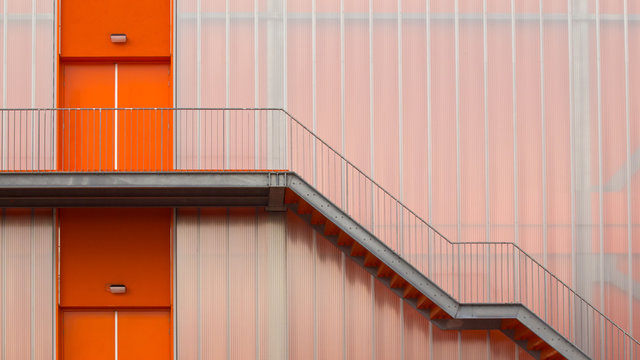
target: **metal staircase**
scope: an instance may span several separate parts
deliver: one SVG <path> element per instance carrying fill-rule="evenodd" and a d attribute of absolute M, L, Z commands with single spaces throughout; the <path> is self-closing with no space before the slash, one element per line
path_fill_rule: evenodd
<path fill-rule="evenodd" d="M 507 242 L 451 242 L 288 113 L 277 109 L 41 109 L 37 110 L 4 110 L 3 118 L 14 124 L 24 122 L 25 133 L 2 143 L 3 170 L 37 173 L 0 176 L 0 205 L 35 206 L 79 199 L 94 206 L 117 206 L 131 198 L 157 206 L 248 204 L 276 209 L 284 206 L 298 214 L 324 236 L 442 329 L 499 329 L 533 356 L 540 359 L 640 359 L 640 344 L 628 334 L 515 244 Z M 88 134 L 92 139 L 77 138 L 82 129 L 98 129 L 120 121 L 119 134 L 106 135 L 125 137 L 115 143 L 125 147 L 120 152 L 98 132 Z M 133 132 L 138 118 L 162 119 L 157 130 L 154 120 L 145 122 L 147 128 L 135 138 L 149 136 L 142 147 L 127 141 L 127 129 Z M 174 134 L 171 140 L 155 142 L 152 134 Z M 123 169 L 113 165 L 114 159 L 121 159 L 116 164 L 127 164 Z M 173 153 L 173 159 L 154 155 Z M 66 129 L 60 136 L 55 129 Z"/>

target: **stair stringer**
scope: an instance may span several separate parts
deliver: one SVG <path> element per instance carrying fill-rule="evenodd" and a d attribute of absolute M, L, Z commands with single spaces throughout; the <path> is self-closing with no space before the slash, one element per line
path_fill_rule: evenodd
<path fill-rule="evenodd" d="M 442 330 L 465 330 L 473 329 L 500 330 L 518 345 L 537 359 L 541 358 L 541 352 L 528 349 L 526 340 L 517 340 L 513 332 L 502 328 L 502 320 L 516 320 L 554 349 L 561 355 L 569 359 L 590 359 L 587 355 L 522 304 L 493 303 L 489 304 L 461 304 L 363 227 L 295 173 L 289 173 L 286 186 L 311 207 L 349 236 L 367 251 L 373 255 L 441 309 L 449 315 L 451 319 L 432 319 L 429 313 L 419 308 L 414 300 L 404 299 Z M 332 235 L 323 235 L 331 242 L 370 273 L 376 277 L 375 268 L 366 266 L 362 257 L 352 256 L 348 247 L 339 245 L 338 236 Z M 403 298 L 402 289 L 392 287 L 389 280 L 377 278 L 399 296 Z M 313 225 L 311 215 L 301 215 L 302 218 L 314 228 L 322 232 L 323 225 Z M 296 211 L 297 205 L 287 205 Z"/>

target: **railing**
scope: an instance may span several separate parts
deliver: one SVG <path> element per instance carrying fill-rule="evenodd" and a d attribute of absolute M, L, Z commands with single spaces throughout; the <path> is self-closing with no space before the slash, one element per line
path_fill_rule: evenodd
<path fill-rule="evenodd" d="M 2 118 L 1 157 L 3 171 L 155 171 L 240 170 L 289 170 L 294 171 L 433 281 L 460 303 L 478 303 L 523 304 L 593 359 L 640 359 L 640 344 L 633 338 L 515 244 L 506 242 L 459 243 L 450 241 L 288 113 L 277 109 L 33 109 L 28 110 L 1 110 Z"/>

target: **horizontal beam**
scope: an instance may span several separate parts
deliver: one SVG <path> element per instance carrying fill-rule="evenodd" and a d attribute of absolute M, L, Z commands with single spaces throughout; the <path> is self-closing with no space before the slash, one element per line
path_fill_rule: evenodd
<path fill-rule="evenodd" d="M 260 206 L 276 208 L 283 206 L 283 197 L 278 197 L 279 189 L 283 189 L 287 174 L 282 172 L 190 172 L 150 173 L 55 173 L 8 173 L 0 174 L 0 207 L 74 207 L 161 206 L 174 207 L 197 206 Z"/>

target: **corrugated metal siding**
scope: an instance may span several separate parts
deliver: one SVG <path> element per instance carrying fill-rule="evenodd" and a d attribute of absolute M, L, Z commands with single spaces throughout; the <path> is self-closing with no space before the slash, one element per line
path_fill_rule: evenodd
<path fill-rule="evenodd" d="M 441 331 L 350 259 L 345 258 L 341 252 L 292 213 L 268 213 L 254 209 L 179 209 L 177 213 L 177 273 L 178 281 L 176 313 L 177 319 L 177 357 L 181 359 L 217 359 L 224 358 L 247 359 L 452 359 L 467 358 L 471 354 L 479 358 L 504 359 L 513 358 L 518 350 L 510 340 L 497 332 L 477 331 L 469 332 Z M 528 355 L 522 353 L 519 359 L 527 359 Z"/>
<path fill-rule="evenodd" d="M 0 54 L 3 64 L 0 77 L 1 84 L 2 108 L 49 108 L 55 106 L 55 70 L 56 62 L 54 9 L 56 1 L 48 0 L 5 0 L 0 3 L 0 10 L 2 22 L 0 33 Z M 0 152 L 2 156 L 1 169 L 6 170 L 51 169 L 56 165 L 52 161 L 54 148 L 51 142 L 55 125 L 53 117 L 49 115 L 45 118 L 44 114 L 20 112 L 6 112 L 2 114 L 1 125 Z"/>
<path fill-rule="evenodd" d="M 177 106 L 282 106 L 452 240 L 467 241 L 506 241 L 518 244 L 626 330 L 639 330 L 638 279 L 640 202 L 637 174 L 640 139 L 639 107 L 636 102 L 639 81 L 637 40 L 640 30 L 638 5 L 628 0 L 598 1 L 574 0 L 558 1 L 338 0 L 332 1 L 298 0 L 260 2 L 215 0 L 194 0 L 178 3 Z M 346 175 L 320 163 L 322 154 L 314 154 L 299 171 L 323 191 L 327 191 L 326 180 Z M 366 219 L 369 208 L 359 210 Z M 319 171 L 311 177 L 313 164 Z"/>
<path fill-rule="evenodd" d="M 53 219 L 51 210 L 13 210 L 2 210 L 0 246 L 0 321 L 1 325 L 0 338 L 0 359 L 51 359 L 53 355 L 54 324 L 53 313 L 54 302 L 53 287 L 53 262 L 54 258 Z"/>

